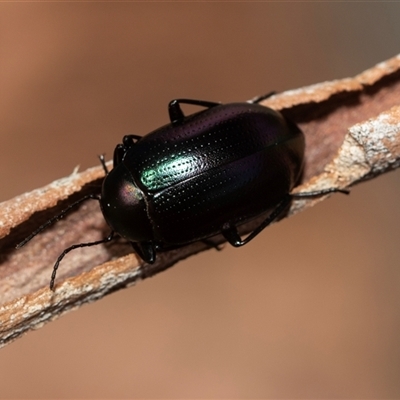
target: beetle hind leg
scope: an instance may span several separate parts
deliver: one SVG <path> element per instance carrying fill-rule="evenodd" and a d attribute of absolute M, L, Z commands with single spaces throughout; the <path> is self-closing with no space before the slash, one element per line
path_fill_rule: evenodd
<path fill-rule="evenodd" d="M 285 197 L 275 208 L 260 225 L 256 228 L 244 239 L 241 238 L 239 234 L 235 225 L 228 223 L 224 225 L 222 229 L 222 233 L 225 238 L 231 245 L 235 247 L 239 247 L 245 245 L 260 233 L 264 229 L 279 217 L 285 210 L 289 205 L 292 199 L 292 195 L 286 195 Z"/>
<path fill-rule="evenodd" d="M 231 245 L 235 247 L 239 247 L 245 245 L 261 232 L 265 228 L 277 219 L 285 210 L 293 199 L 299 198 L 316 197 L 333 193 L 338 193 L 349 194 L 349 191 L 345 189 L 333 188 L 324 189 L 310 192 L 287 194 L 284 198 L 258 227 L 253 230 L 245 239 L 242 239 L 239 234 L 235 225 L 228 223 L 224 225 L 222 229 L 222 233 L 225 238 Z"/>
<path fill-rule="evenodd" d="M 324 189 L 308 192 L 291 193 L 292 198 L 299 198 L 316 197 L 329 194 L 336 193 L 341 193 L 349 195 L 350 191 L 346 189 L 334 188 L 326 188 L 328 189 Z"/>

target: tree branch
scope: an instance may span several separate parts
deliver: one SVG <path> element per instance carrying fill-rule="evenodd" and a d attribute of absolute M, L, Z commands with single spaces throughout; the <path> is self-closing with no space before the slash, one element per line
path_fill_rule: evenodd
<path fill-rule="evenodd" d="M 3 346 L 31 329 L 35 329 L 70 310 L 163 271 L 183 259 L 208 248 L 205 243 L 195 243 L 179 249 L 160 254 L 155 265 L 143 265 L 127 244 L 122 241 L 74 251 L 64 259 L 57 277 L 55 292 L 51 292 L 48 287 L 52 266 L 58 255 L 71 244 L 100 239 L 109 233 L 97 203 L 86 203 L 67 217 L 33 239 L 29 244 L 17 251 L 15 245 L 49 218 L 86 193 L 99 190 L 104 172 L 100 166 L 80 173 L 76 172 L 45 187 L 22 195 L 0 204 L 1 219 L 0 224 L 0 291 L 2 295 L 0 311 L 0 346 Z M 398 167 L 400 163 L 400 55 L 369 69 L 353 78 L 326 82 L 279 94 L 267 99 L 263 104 L 279 110 L 297 123 L 306 135 L 306 164 L 301 185 L 294 190 L 298 192 L 333 187 L 346 188 Z M 304 210 L 322 199 L 302 199 L 293 202 L 288 215 Z M 243 227 L 243 233 L 250 231 L 256 222 Z M 223 238 L 217 237 L 214 242 L 222 244 Z"/>

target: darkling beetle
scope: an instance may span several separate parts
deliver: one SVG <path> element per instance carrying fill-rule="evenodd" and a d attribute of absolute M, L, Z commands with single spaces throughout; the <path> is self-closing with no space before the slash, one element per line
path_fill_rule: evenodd
<path fill-rule="evenodd" d="M 68 252 L 76 248 L 91 246 L 111 241 L 115 233 L 129 241 L 136 252 L 147 263 L 155 263 L 157 251 L 206 239 L 221 233 L 232 246 L 238 247 L 247 243 L 281 215 L 295 197 L 318 196 L 334 192 L 349 193 L 345 190 L 333 188 L 306 193 L 290 194 L 299 178 L 303 167 L 305 143 L 304 134 L 296 125 L 277 111 L 257 104 L 271 94 L 243 103 L 224 104 L 199 100 L 177 99 L 169 103 L 170 123 L 144 136 L 128 135 L 115 147 L 112 170 L 108 172 L 103 157 L 100 157 L 106 175 L 103 181 L 101 196 L 93 194 L 85 196 L 48 221 L 17 246 L 21 247 L 48 226 L 62 217 L 72 208 L 89 198 L 98 200 L 105 219 L 112 231 L 108 237 L 98 241 L 73 245 L 63 251 L 55 263 L 49 287 L 54 288 L 56 273 L 60 262 Z M 271 211 L 261 224 L 243 240 L 240 236 L 236 227 L 269 211 Z M 205 107 L 202 111 L 187 115 L 182 112 L 180 104 L 188 104 Z"/>

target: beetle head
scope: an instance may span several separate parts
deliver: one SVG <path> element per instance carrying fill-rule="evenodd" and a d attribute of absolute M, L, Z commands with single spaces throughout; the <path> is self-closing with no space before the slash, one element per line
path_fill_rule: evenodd
<path fill-rule="evenodd" d="M 122 162 L 114 168 L 105 178 L 103 182 L 100 204 L 105 219 L 110 227 L 121 236 L 132 242 L 139 242 L 153 239 L 153 235 L 150 221 L 147 214 L 145 201 L 143 192 L 135 184 L 131 174 Z"/>

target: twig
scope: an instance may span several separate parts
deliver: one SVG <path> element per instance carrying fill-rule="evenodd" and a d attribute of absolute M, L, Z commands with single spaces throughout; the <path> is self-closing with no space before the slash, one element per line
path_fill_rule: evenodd
<path fill-rule="evenodd" d="M 126 244 L 122 242 L 74 251 L 64 260 L 58 276 L 54 293 L 48 289 L 49 278 L 54 261 L 64 248 L 73 243 L 97 240 L 108 234 L 109 230 L 104 222 L 97 203 L 85 204 L 66 218 L 38 236 L 22 249 L 15 251 L 15 245 L 51 216 L 85 194 L 99 189 L 104 170 L 99 166 L 54 182 L 49 185 L 0 204 L 0 264 L 0 291 L 2 295 L 0 311 L 0 346 L 7 344 L 24 333 L 60 316 L 70 310 L 99 299 L 109 293 L 131 285 L 142 279 L 152 276 L 170 267 L 177 262 L 207 248 L 204 243 L 196 243 L 170 252 L 162 253 L 155 264 L 140 266 L 140 261 Z M 400 55 L 365 71 L 356 77 L 323 83 L 279 94 L 267 99 L 263 104 L 279 110 L 297 123 L 305 133 L 307 142 L 306 163 L 302 184 L 295 191 L 309 191 L 332 187 L 346 188 L 398 167 L 400 163 Z M 288 215 L 304 210 L 322 199 L 303 199 L 294 201 Z M 251 226 L 244 228 L 249 231 Z"/>

